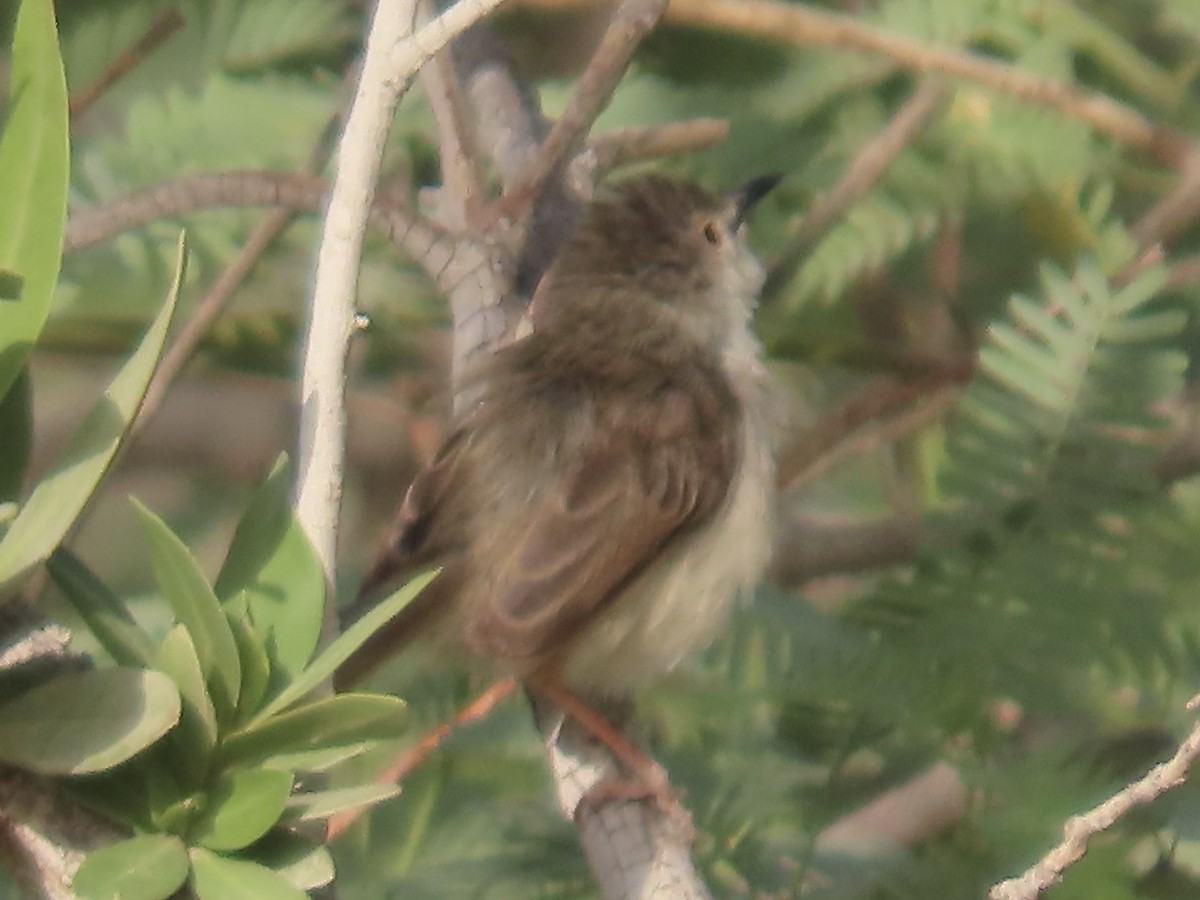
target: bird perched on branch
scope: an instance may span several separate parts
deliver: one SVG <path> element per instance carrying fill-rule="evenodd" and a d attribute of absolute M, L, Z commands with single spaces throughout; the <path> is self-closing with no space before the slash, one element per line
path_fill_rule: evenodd
<path fill-rule="evenodd" d="M 433 461 L 412 483 L 384 552 L 365 578 L 361 596 L 372 598 L 426 567 L 441 566 L 439 578 L 340 669 L 338 684 L 352 684 L 410 640 L 430 640 L 488 661 L 499 671 L 550 697 L 598 698 L 625 695 L 638 685 L 668 671 L 719 632 L 735 599 L 751 592 L 769 553 L 774 483 L 767 376 L 749 322 L 764 274 L 746 242 L 744 218 L 778 178 L 755 179 L 727 196 L 716 196 L 692 184 L 651 175 L 620 182 L 591 202 L 539 285 L 531 305 L 532 333 L 496 350 L 470 378 L 477 399 L 461 416 Z"/>

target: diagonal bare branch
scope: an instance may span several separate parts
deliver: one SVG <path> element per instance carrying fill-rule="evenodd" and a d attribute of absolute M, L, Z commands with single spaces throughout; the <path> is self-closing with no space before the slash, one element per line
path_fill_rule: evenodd
<path fill-rule="evenodd" d="M 578 81 L 568 105 L 539 147 L 536 159 L 522 175 L 513 189 L 506 192 L 505 205 L 510 213 L 536 200 L 543 186 L 553 173 L 582 148 L 588 132 L 595 120 L 608 104 L 636 49 L 658 21 L 666 7 L 668 0 L 624 0 L 617 9 L 598 47 Z"/>

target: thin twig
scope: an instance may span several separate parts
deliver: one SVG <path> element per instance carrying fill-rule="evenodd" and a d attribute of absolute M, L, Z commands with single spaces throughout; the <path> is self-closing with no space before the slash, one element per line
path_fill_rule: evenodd
<path fill-rule="evenodd" d="M 119 234 L 154 222 L 215 208 L 278 207 L 299 211 L 318 211 L 324 207 L 329 183 L 313 175 L 294 172 L 235 171 L 183 177 L 132 193 L 100 206 L 73 211 L 67 224 L 63 252 L 70 253 L 98 244 Z M 394 194 L 376 199 L 368 214 L 368 225 L 385 235 L 414 259 L 439 285 L 452 275 L 450 263 L 455 257 L 452 238 L 447 232 L 402 205 Z"/>
<path fill-rule="evenodd" d="M 1200 755 L 1200 721 L 1192 729 L 1171 759 L 1154 767 L 1146 775 L 1130 784 L 1096 807 L 1066 821 L 1063 841 L 1020 876 L 997 884 L 988 893 L 989 900 L 1033 900 L 1044 890 L 1060 882 L 1065 871 L 1085 856 L 1091 838 L 1104 832 L 1138 808 L 1148 804 L 1169 790 L 1183 784 L 1192 765 Z M 1200 702 L 1200 694 L 1189 702 L 1188 709 L 1194 711 Z"/>
<path fill-rule="evenodd" d="M 778 482 L 781 489 L 786 490 L 815 479 L 814 473 L 824 473 L 844 457 L 844 445 L 852 434 L 869 425 L 913 406 L 939 396 L 948 385 L 947 378 L 941 376 L 907 380 L 885 375 L 874 379 L 837 409 L 826 415 L 812 427 L 805 429 L 804 439 L 793 444 L 781 455 L 778 468 Z"/>
<path fill-rule="evenodd" d="M 1132 235 L 1141 247 L 1146 248 L 1154 244 L 1169 244 L 1200 216 L 1200 154 L 1185 167 L 1182 175 L 1170 192 L 1150 208 L 1130 229 Z"/>
<path fill-rule="evenodd" d="M 963 79 L 1034 104 L 1052 108 L 1173 169 L 1182 170 L 1196 145 L 1185 133 L 1148 119 L 1134 108 L 1100 93 L 1068 83 L 1043 79 L 1011 66 L 979 55 L 926 44 L 838 14 L 803 5 L 766 0 L 671 0 L 663 20 L 723 31 L 731 31 L 770 41 L 803 46 L 855 50 L 882 56 L 911 71 Z M 521 0 L 523 6 L 559 9 L 595 5 L 603 0 Z"/>
<path fill-rule="evenodd" d="M 588 132 L 595 120 L 608 104 L 637 47 L 658 21 L 666 6 L 667 0 L 622 0 L 587 67 L 576 83 L 574 92 L 566 107 L 539 148 L 536 159 L 511 192 L 506 192 L 504 204 L 508 212 L 523 208 L 537 199 L 544 184 L 553 172 L 582 148 Z"/>
<path fill-rule="evenodd" d="M 93 81 L 69 99 L 69 114 L 73 119 L 81 115 L 111 86 L 147 58 L 160 46 L 184 26 L 185 20 L 177 7 L 169 7 L 160 11 L 144 34 L 107 66 Z"/>
<path fill-rule="evenodd" d="M 593 141 L 589 149 L 593 157 L 594 170 L 597 178 L 615 169 L 636 162 L 682 155 L 720 144 L 729 136 L 729 122 L 723 119 L 699 118 L 645 128 L 624 128 L 604 133 Z"/>
<path fill-rule="evenodd" d="M 977 55 L 923 43 L 847 17 L 804 6 L 768 0 L 672 0 L 670 20 L 743 33 L 769 40 L 801 45 L 856 50 L 882 55 L 912 71 L 965 79 L 1025 101 L 1055 109 L 1172 168 L 1181 170 L 1196 144 L 1184 133 L 1150 120 L 1134 108 L 1077 85 L 1039 78 L 1015 67 Z"/>
<path fill-rule="evenodd" d="M 148 387 L 144 399 L 130 428 L 129 441 L 140 434 L 159 408 L 167 390 L 194 352 L 200 341 L 269 246 L 285 229 L 296 214 L 290 208 L 271 211 L 255 226 L 236 256 L 224 269 L 197 306 L 191 317 L 164 353 Z"/>
<path fill-rule="evenodd" d="M 791 280 L 811 249 L 851 206 L 867 194 L 906 147 L 921 134 L 948 95 L 948 88 L 944 82 L 927 80 L 921 83 L 879 133 L 861 148 L 843 175 L 831 189 L 818 198 L 803 219 L 787 247 L 770 267 L 762 293 L 766 301 L 773 296 Z"/>
<path fill-rule="evenodd" d="M 964 387 L 956 383 L 944 383 L 941 387 L 922 399 L 919 403 L 888 420 L 834 447 L 811 463 L 794 477 L 789 484 L 789 488 L 798 488 L 818 480 L 828 472 L 851 459 L 859 458 L 914 433 L 946 412 L 960 399 Z"/>
<path fill-rule="evenodd" d="M 376 776 L 375 783 L 382 785 L 401 784 L 421 765 L 427 760 L 456 729 L 488 717 L 501 702 L 514 693 L 518 686 L 516 679 L 510 676 L 495 681 L 484 691 L 449 721 L 441 724 L 427 733 L 415 744 L 406 750 Z M 367 807 L 358 807 L 329 817 L 324 842 L 329 843 L 346 831 L 366 811 Z"/>
<path fill-rule="evenodd" d="M 484 205 L 485 197 L 475 136 L 465 98 L 452 57 L 452 47 L 445 47 L 422 69 L 420 75 L 422 87 L 433 113 L 438 132 L 438 145 L 442 182 L 437 219 L 445 227 L 457 233 L 464 233 L 468 221 L 476 220 Z"/>
<path fill-rule="evenodd" d="M 1200 254 L 1192 254 L 1172 261 L 1168 270 L 1164 287 L 1164 291 L 1177 291 L 1194 287 L 1200 283 Z"/>

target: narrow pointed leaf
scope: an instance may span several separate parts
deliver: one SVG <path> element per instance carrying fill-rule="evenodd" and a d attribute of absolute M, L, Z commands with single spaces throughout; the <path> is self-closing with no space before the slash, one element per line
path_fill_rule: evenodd
<path fill-rule="evenodd" d="M 225 613 L 195 560 L 182 542 L 159 517 L 142 505 L 134 501 L 150 549 L 151 559 L 159 589 L 191 636 L 205 678 L 210 687 L 219 718 L 223 719 L 235 709 L 240 688 L 241 676 L 238 649 Z"/>
<path fill-rule="evenodd" d="M 300 773 L 317 773 L 325 771 L 347 760 L 357 757 L 377 744 L 373 741 L 361 741 L 339 746 L 323 747 L 319 749 L 274 754 L 263 760 L 262 765 L 274 768 L 279 768 Z"/>
<path fill-rule="evenodd" d="M 406 607 L 438 573 L 434 571 L 419 575 L 391 595 L 354 623 L 325 649 L 302 674 L 291 683 L 255 717 L 254 722 L 259 722 L 292 705 L 330 678 L 339 666 L 376 631 Z"/>
<path fill-rule="evenodd" d="M 124 668 L 110 668 L 60 675 L 0 707 L 0 759 L 42 774 L 75 775 L 102 771 L 123 762 L 155 742 L 179 720 L 180 697 L 172 681 L 162 673 Z"/>
<path fill-rule="evenodd" d="M 0 146 L 0 267 L 7 274 L 5 294 L 18 287 L 18 299 L 0 302 L 0 398 L 8 393 L 46 321 L 60 266 L 69 174 L 67 96 L 52 0 L 23 0 L 17 12 L 8 81 L 10 95 Z"/>
<path fill-rule="evenodd" d="M 181 235 L 174 281 L 165 302 L 137 348 L 114 378 L 103 396 L 71 437 L 62 456 L 34 490 L 0 543 L 0 588 L 14 581 L 30 568 L 45 559 L 61 541 L 82 510 L 111 463 L 131 422 L 141 405 L 147 386 L 159 360 L 176 305 L 184 270 L 185 246 Z M 0 590 L 0 603 L 4 602 L 6 594 Z"/>
<path fill-rule="evenodd" d="M 246 721 L 256 713 L 266 693 L 270 677 L 270 664 L 262 639 L 252 626 L 243 601 L 237 604 L 236 611 L 227 605 L 226 612 L 238 650 L 242 677 L 238 703 L 238 722 Z"/>
<path fill-rule="evenodd" d="M 391 785 L 369 784 L 325 791 L 296 794 L 289 800 L 286 818 L 290 821 L 309 821 L 327 818 L 340 812 L 376 804 L 394 798 L 401 793 L 401 785 Z"/>
<path fill-rule="evenodd" d="M 47 559 L 47 569 L 52 579 L 98 641 L 118 665 L 150 668 L 156 653 L 152 639 L 137 623 L 126 607 L 96 576 L 83 562 L 68 549 L 60 547 Z"/>
<path fill-rule="evenodd" d="M 405 702 L 394 697 L 372 694 L 342 694 L 323 698 L 257 722 L 231 735 L 222 744 L 219 757 L 225 762 L 259 761 L 281 754 L 343 746 L 353 742 L 391 738 L 401 735 L 407 718 Z"/>
<path fill-rule="evenodd" d="M 119 842 L 89 854 L 76 873 L 73 883 L 74 892 L 83 900 L 161 900 L 174 894 L 186 881 L 190 866 L 186 848 L 177 837 L 170 835 L 146 835 Z"/>
<path fill-rule="evenodd" d="M 291 471 L 283 455 L 276 463 L 267 479 L 256 492 L 239 524 L 215 586 L 218 597 L 225 601 L 241 590 L 246 592 L 252 622 L 263 637 L 274 673 L 287 680 L 299 675 L 316 649 L 323 617 L 325 586 L 322 570 L 290 507 Z"/>
<path fill-rule="evenodd" d="M 171 744 L 183 773 L 190 783 L 196 784 L 203 778 L 212 751 L 217 741 L 218 728 L 214 706 L 206 688 L 205 681 L 193 643 L 186 628 L 179 623 L 169 631 L 160 646 L 157 658 L 157 668 L 172 679 L 179 691 L 182 701 L 181 719 Z"/>

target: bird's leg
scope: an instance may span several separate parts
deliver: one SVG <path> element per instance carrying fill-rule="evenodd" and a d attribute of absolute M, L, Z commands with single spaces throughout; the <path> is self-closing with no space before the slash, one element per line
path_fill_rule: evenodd
<path fill-rule="evenodd" d="M 406 750 L 375 777 L 376 784 L 394 784 L 402 781 L 431 755 L 452 732 L 462 726 L 486 717 L 506 698 L 513 693 L 517 685 L 515 678 L 507 677 L 493 683 L 452 718 L 426 733 L 418 742 Z M 365 808 L 361 807 L 330 816 L 327 824 L 325 840 L 329 842 L 346 830 L 361 815 Z"/>
<path fill-rule="evenodd" d="M 580 809 L 599 806 L 609 802 L 628 800 L 653 799 L 660 810 L 683 828 L 687 834 L 695 834 L 692 819 L 672 787 L 666 769 L 642 750 L 592 706 L 555 678 L 538 678 L 526 683 L 529 688 L 556 706 L 602 744 L 633 774 L 634 778 L 600 782 L 587 791 L 579 801 L 576 816 Z"/>

